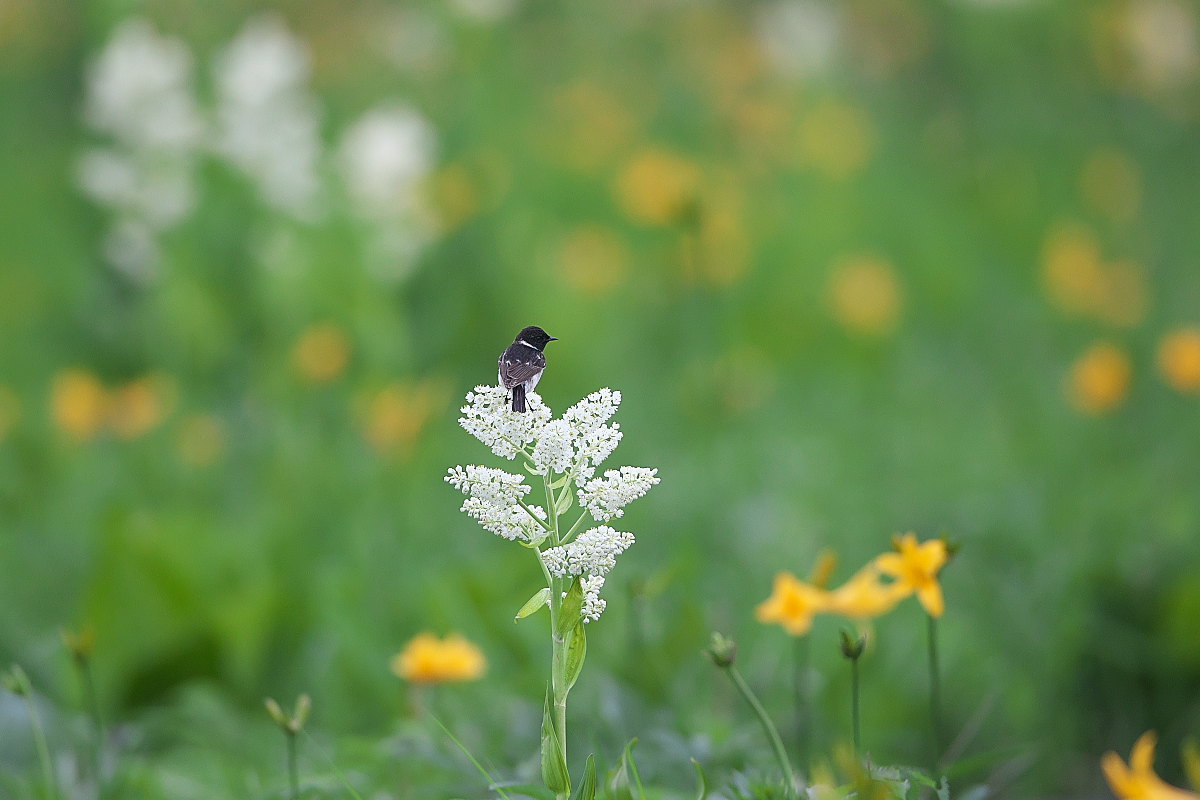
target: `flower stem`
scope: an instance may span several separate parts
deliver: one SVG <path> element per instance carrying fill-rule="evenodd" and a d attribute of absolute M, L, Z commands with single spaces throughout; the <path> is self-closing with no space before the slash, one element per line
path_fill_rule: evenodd
<path fill-rule="evenodd" d="M 852 681 L 852 726 L 853 742 L 856 758 L 861 752 L 860 704 L 860 688 L 858 659 L 854 657 L 851 661 Z"/>
<path fill-rule="evenodd" d="M 101 714 L 90 661 L 88 657 L 76 658 L 76 663 L 78 667 L 84 695 L 84 701 L 91 719 L 93 739 L 90 751 L 91 764 L 94 778 L 98 786 L 103 786 L 102 771 L 102 754 L 105 737 L 105 731 Z"/>
<path fill-rule="evenodd" d="M 811 721 L 812 707 L 808 691 L 808 675 L 811 659 L 811 649 L 808 636 L 795 637 L 793 668 L 793 682 L 795 710 L 795 725 L 798 751 L 801 769 L 807 774 L 810 768 L 811 736 Z"/>
<path fill-rule="evenodd" d="M 286 731 L 287 753 L 287 757 L 290 787 L 290 797 L 295 800 L 299 797 L 299 778 L 297 754 L 296 734 L 290 731 Z"/>
<path fill-rule="evenodd" d="M 562 762 L 566 764 L 567 750 L 566 706 L 568 690 L 566 686 L 566 646 L 565 636 L 559 633 L 559 620 L 562 610 L 563 578 L 551 576 L 542 561 L 543 570 L 549 582 L 550 594 L 550 627 L 552 640 L 551 667 L 551 690 L 553 701 L 553 721 Z M 547 527 L 551 546 L 561 545 L 556 497 L 552 488 L 549 473 L 543 477 L 549 519 Z M 557 794 L 558 800 L 567 800 L 569 792 Z"/>
<path fill-rule="evenodd" d="M 731 664 L 724 668 L 734 685 L 754 711 L 770 743 L 781 770 L 787 783 L 787 795 L 791 796 L 794 792 L 797 784 L 796 778 L 778 731 L 766 711 L 749 686 L 742 677 L 736 667 Z"/>
<path fill-rule="evenodd" d="M 940 763 L 943 746 L 941 707 L 941 693 L 939 659 L 937 640 L 937 619 L 931 615 L 927 615 L 928 621 L 928 648 L 930 679 L 930 714 L 934 751 L 933 765 L 936 772 Z"/>
<path fill-rule="evenodd" d="M 49 749 L 42 724 L 32 697 L 32 692 L 28 691 L 22 694 L 26 708 L 42 774 L 46 798 L 56 798 L 60 797 L 54 774 Z"/>

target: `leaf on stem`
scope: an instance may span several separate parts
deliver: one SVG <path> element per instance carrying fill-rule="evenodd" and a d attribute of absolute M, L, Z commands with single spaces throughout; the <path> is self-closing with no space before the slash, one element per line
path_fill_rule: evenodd
<path fill-rule="evenodd" d="M 541 764 L 543 781 L 546 787 L 557 794 L 569 792 L 571 788 L 567 765 L 552 717 L 549 692 L 545 700 L 541 734 Z"/>
<path fill-rule="evenodd" d="M 551 594 L 551 590 L 547 587 L 543 587 L 530 598 L 526 602 L 518 611 L 515 616 L 514 622 L 526 618 L 549 604 Z"/>
<path fill-rule="evenodd" d="M 554 633 L 560 637 L 564 637 L 579 624 L 582 618 L 582 610 L 584 595 L 580 577 L 575 577 L 571 585 L 566 592 L 561 604 Z"/>
<path fill-rule="evenodd" d="M 606 781 L 606 797 L 610 800 L 637 800 L 634 790 L 635 783 L 633 777 L 636 772 L 636 767 L 633 760 L 632 751 L 638 740 L 634 737 L 625 747 L 618 765 L 608 773 Z"/>
<path fill-rule="evenodd" d="M 564 692 L 569 692 L 580 676 L 586 655 L 586 637 L 584 624 L 581 620 L 567 636 L 566 643 L 566 653 L 564 671 Z"/>
<path fill-rule="evenodd" d="M 594 754 L 589 754 L 585 766 L 585 771 L 583 776 L 580 781 L 572 800 L 594 800 L 598 786 Z"/>

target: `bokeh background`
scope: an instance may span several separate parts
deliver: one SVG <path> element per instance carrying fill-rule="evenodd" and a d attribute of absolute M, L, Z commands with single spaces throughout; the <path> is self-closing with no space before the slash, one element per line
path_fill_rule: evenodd
<path fill-rule="evenodd" d="M 752 617 L 779 568 L 805 575 L 824 547 L 838 553 L 840 580 L 904 531 L 949 536 L 963 547 L 943 576 L 949 607 L 941 626 L 949 728 L 969 730 L 957 779 L 1016 796 L 1099 793 L 1098 755 L 1157 728 L 1160 773 L 1180 782 L 1179 741 L 1200 731 L 1200 332 L 1200 10 L 1191 0 L 804 0 L 551 4 L 514 0 L 391 3 L 0 0 L 0 660 L 29 670 L 59 745 L 78 733 L 82 696 L 59 632 L 91 627 L 101 712 L 122 733 L 140 796 L 201 797 L 216 784 L 249 797 L 279 789 L 276 750 L 260 698 L 311 692 L 323 745 L 382 796 L 416 796 L 439 780 L 481 797 L 479 779 L 415 712 L 387 660 L 416 632 L 460 632 L 481 646 L 491 666 L 485 678 L 427 699 L 470 746 L 506 772 L 532 770 L 546 656 L 541 625 L 510 622 L 540 577 L 528 553 L 475 527 L 441 477 L 452 464 L 498 463 L 455 424 L 463 393 L 494 378 L 495 358 L 522 325 L 539 323 L 555 337 L 541 394 L 558 411 L 602 385 L 623 390 L 623 441 L 612 462 L 659 467 L 663 483 L 621 520 L 639 539 L 608 580 L 609 611 L 591 630 L 588 668 L 571 701 L 576 754 L 642 736 L 642 776 L 685 790 L 693 754 L 717 773 L 769 763 L 752 722 L 700 653 L 712 628 L 738 636 L 743 670 L 786 724 L 793 642 Z M 914 602 L 877 624 L 864 672 L 864 738 L 880 762 L 919 762 L 925 755 L 924 619 Z M 812 635 L 821 748 L 848 738 L 836 622 L 820 620 Z M 0 702 L 1 772 L 34 774 L 19 703 Z"/>

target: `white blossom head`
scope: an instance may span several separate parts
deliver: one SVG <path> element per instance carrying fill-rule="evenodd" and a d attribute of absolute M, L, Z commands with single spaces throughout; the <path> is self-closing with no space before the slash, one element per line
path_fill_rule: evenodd
<path fill-rule="evenodd" d="M 603 478 L 590 480 L 580 487 L 578 494 L 580 504 L 598 521 L 604 521 L 623 516 L 623 508 L 633 501 L 645 495 L 652 487 L 661 481 L 657 476 L 657 469 L 638 467 L 623 466 L 618 470 L 606 470 Z"/>
<path fill-rule="evenodd" d="M 530 491 L 530 487 L 524 484 L 522 477 L 496 469 L 473 465 L 465 467 L 457 466 L 449 470 L 444 480 L 467 496 L 460 510 L 480 522 L 481 526 L 490 532 L 510 540 L 541 541 L 544 530 L 522 506 L 520 501 Z M 547 518 L 544 510 L 539 507 L 530 507 L 539 520 Z"/>
<path fill-rule="evenodd" d="M 600 526 L 583 532 L 573 541 L 565 545 L 549 548 L 541 553 L 546 567 L 552 574 L 560 576 L 606 575 L 615 565 L 616 556 L 623 552 L 634 543 L 633 534 L 614 530 L 608 526 Z"/>
<path fill-rule="evenodd" d="M 495 455 L 512 460 L 521 449 L 537 440 L 543 427 L 550 421 L 551 411 L 536 392 L 528 392 L 526 397 L 528 410 L 524 413 L 512 412 L 508 392 L 500 386 L 476 386 L 466 397 L 467 404 L 462 407 L 459 423 L 465 430 L 489 448 Z"/>
<path fill-rule="evenodd" d="M 604 575 L 589 575 L 581 579 L 581 586 L 584 595 L 581 612 L 582 617 L 585 622 L 592 622 L 597 620 L 606 607 L 606 600 L 600 598 L 599 593 L 605 582 Z"/>

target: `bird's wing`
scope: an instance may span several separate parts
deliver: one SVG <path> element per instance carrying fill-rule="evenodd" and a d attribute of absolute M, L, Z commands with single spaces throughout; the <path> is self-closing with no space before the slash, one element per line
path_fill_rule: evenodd
<path fill-rule="evenodd" d="M 530 348 L 521 348 L 527 352 L 521 353 L 514 353 L 507 351 L 502 355 L 499 361 L 499 375 L 502 385 L 506 388 L 511 388 L 526 381 L 541 372 L 546 367 L 546 360 L 544 354 Z"/>

